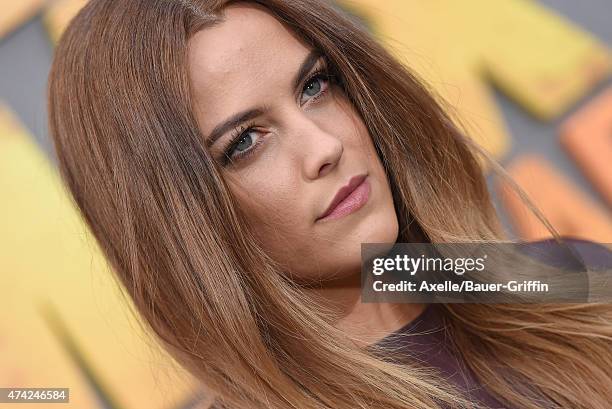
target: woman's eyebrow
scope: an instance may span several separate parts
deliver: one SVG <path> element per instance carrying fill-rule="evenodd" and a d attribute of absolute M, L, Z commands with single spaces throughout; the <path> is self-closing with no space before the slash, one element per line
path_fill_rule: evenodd
<path fill-rule="evenodd" d="M 243 111 L 239 112 L 227 119 L 223 122 L 215 127 L 211 132 L 205 143 L 206 147 L 210 148 L 223 134 L 237 126 L 243 122 L 250 120 L 258 116 L 263 115 L 264 110 L 260 108 L 256 108 Z"/>
<path fill-rule="evenodd" d="M 264 109 L 260 108 L 255 108 L 236 113 L 215 127 L 211 132 L 205 142 L 206 147 L 209 148 L 222 136 L 228 131 L 234 128 L 244 122 L 264 114 Z M 301 81 L 318 61 L 322 54 L 319 49 L 313 49 L 307 55 L 298 69 L 293 81 L 293 89 L 297 89 L 299 86 Z"/>

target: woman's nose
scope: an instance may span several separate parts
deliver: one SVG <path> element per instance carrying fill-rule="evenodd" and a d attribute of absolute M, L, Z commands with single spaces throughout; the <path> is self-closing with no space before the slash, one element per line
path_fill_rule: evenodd
<path fill-rule="evenodd" d="M 299 130 L 299 140 L 301 141 L 298 148 L 300 151 L 298 154 L 302 161 L 303 171 L 306 178 L 312 180 L 325 176 L 329 173 L 337 166 L 344 151 L 344 146 L 341 139 L 312 120 L 307 120 L 308 123 Z"/>
<path fill-rule="evenodd" d="M 303 172 L 306 178 L 312 180 L 322 177 L 331 172 L 338 164 L 343 153 L 344 147 L 341 138 L 327 130 L 322 125 L 311 119 L 302 117 L 302 119 L 296 127 L 293 133 L 296 137 L 296 143 L 294 146 L 296 150 L 296 157 L 300 159 L 303 168 Z"/>

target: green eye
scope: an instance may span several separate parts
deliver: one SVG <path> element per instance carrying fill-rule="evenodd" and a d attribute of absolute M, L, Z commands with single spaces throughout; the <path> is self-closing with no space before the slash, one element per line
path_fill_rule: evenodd
<path fill-rule="evenodd" d="M 247 157 L 247 156 L 253 154 L 263 142 L 261 133 L 250 125 L 244 130 L 238 131 L 236 136 L 232 138 L 232 140 L 223 155 L 223 159 L 221 161 L 222 165 L 226 166 L 230 161 L 235 162 Z"/>
<path fill-rule="evenodd" d="M 329 80 L 329 76 L 324 72 L 320 72 L 312 76 L 310 80 L 307 81 L 302 91 L 302 98 L 301 103 L 304 103 L 311 99 L 317 99 L 320 95 L 326 91 L 328 84 Z"/>
<path fill-rule="evenodd" d="M 308 83 L 304 90 L 304 93 L 309 96 L 313 96 L 319 93 L 321 89 L 321 85 L 318 78 L 315 78 Z"/>
<path fill-rule="evenodd" d="M 239 152 L 243 151 L 247 149 L 251 146 L 253 137 L 252 139 L 250 132 L 242 136 L 239 142 L 235 145 L 234 149 Z"/>

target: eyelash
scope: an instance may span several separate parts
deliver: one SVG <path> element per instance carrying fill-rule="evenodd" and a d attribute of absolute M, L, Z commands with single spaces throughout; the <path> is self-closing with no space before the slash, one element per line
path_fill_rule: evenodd
<path fill-rule="evenodd" d="M 255 124 L 251 122 L 243 125 L 235 130 L 232 134 L 231 140 L 223 152 L 222 165 L 225 166 L 232 162 L 236 162 L 245 159 L 257 151 L 262 142 L 261 138 L 258 138 L 256 143 L 243 153 L 239 154 L 232 158 L 231 154 L 242 138 L 255 128 Z M 321 79 L 328 82 L 328 87 L 335 77 L 334 75 L 330 74 L 325 66 L 314 71 L 303 83 L 301 95 L 304 91 L 307 85 L 311 83 L 314 80 Z M 329 87 L 309 99 L 308 102 L 315 102 L 328 93 Z"/>
<path fill-rule="evenodd" d="M 253 123 L 248 123 L 243 125 L 232 133 L 232 137 L 230 142 L 227 147 L 224 151 L 223 158 L 223 164 L 224 166 L 232 162 L 244 159 L 249 156 L 256 151 L 261 142 L 261 138 L 258 138 L 256 143 L 249 149 L 243 153 L 239 154 L 232 158 L 231 154 L 234 149 L 239 143 L 242 138 L 251 131 L 254 130 L 255 124 Z"/>

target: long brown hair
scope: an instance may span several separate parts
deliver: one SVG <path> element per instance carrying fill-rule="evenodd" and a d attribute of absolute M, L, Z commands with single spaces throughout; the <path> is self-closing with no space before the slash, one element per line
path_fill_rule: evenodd
<path fill-rule="evenodd" d="M 181 0 L 91 0 L 68 26 L 57 47 L 49 79 L 49 121 L 61 175 L 105 255 L 141 315 L 168 351 L 218 398 L 217 405 L 232 408 L 425 408 L 473 406 L 439 376 L 414 364 L 396 364 L 354 345 L 332 323 L 327 312 L 304 293 L 256 243 L 220 172 L 206 150 L 192 108 L 186 59 L 188 40 L 193 33 L 217 22 L 227 1 Z M 399 242 L 440 242 L 504 240 L 472 142 L 461 133 L 427 87 L 349 18 L 323 0 L 257 0 L 308 43 L 324 52 L 340 78 L 344 91 L 363 118 L 388 174 L 400 225 Z M 562 407 L 606 409 L 612 399 L 612 308 L 601 304 L 538 305 L 529 304 L 449 304 L 442 307 L 454 342 L 468 365 L 496 397 L 518 408 Z"/>

